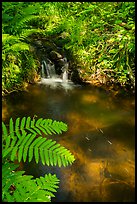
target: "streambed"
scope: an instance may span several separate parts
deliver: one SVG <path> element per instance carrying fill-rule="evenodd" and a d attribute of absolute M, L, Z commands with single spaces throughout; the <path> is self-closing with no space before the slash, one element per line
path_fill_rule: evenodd
<path fill-rule="evenodd" d="M 95 201 L 108 202 L 130 202 L 135 201 L 135 101 L 134 96 L 115 97 L 108 92 L 91 86 L 79 86 L 72 84 L 63 84 L 59 81 L 53 85 L 54 84 L 41 83 L 30 86 L 27 92 L 12 93 L 4 98 L 2 104 L 2 117 L 4 122 L 8 122 L 10 117 L 14 119 L 25 116 L 49 118 L 65 122 L 68 124 L 68 131 L 60 135 L 48 136 L 55 140 L 70 150 L 74 155 L 76 160 L 72 166 L 64 167 L 51 167 L 43 166 L 41 162 L 37 164 L 34 162 L 22 164 L 22 168 L 28 173 L 38 177 L 50 172 L 56 174 L 60 180 L 60 187 L 52 200 L 54 202 L 91 202 Z"/>

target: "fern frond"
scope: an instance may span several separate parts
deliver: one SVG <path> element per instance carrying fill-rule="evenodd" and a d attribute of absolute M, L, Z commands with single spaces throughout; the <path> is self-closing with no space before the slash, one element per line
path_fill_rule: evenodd
<path fill-rule="evenodd" d="M 14 191 L 12 196 L 14 197 L 15 202 L 44 202 L 42 201 L 46 202 L 50 202 L 51 201 L 50 197 L 47 195 L 47 191 L 45 194 L 45 191 L 41 186 L 37 185 L 34 179 L 27 178 L 29 177 L 25 175 L 23 176 L 21 177 L 23 178 L 18 178 L 14 185 L 16 186 L 16 190 Z"/>
<path fill-rule="evenodd" d="M 15 172 L 13 171 L 20 165 L 14 165 L 16 164 L 6 162 L 6 164 L 5 162 L 2 166 L 2 190 L 3 188 L 2 195 L 2 199 L 4 199 L 6 192 L 8 197 L 10 197 L 10 195 L 8 196 L 8 192 L 10 187 L 14 182 L 18 176 L 22 175 L 24 172 L 25 171 Z"/>
<path fill-rule="evenodd" d="M 6 125 L 5 126 L 4 122 L 2 122 L 2 128 L 3 132 L 2 136 L 3 134 L 3 139 L 7 139 L 6 138 L 8 134 L 8 131 Z"/>
<path fill-rule="evenodd" d="M 29 50 L 29 45 L 27 43 L 21 42 L 21 39 L 19 37 L 7 34 L 2 34 L 2 45 L 3 53 L 5 54 L 10 52 L 14 53 L 13 52 L 17 53 L 21 51 Z"/>
<path fill-rule="evenodd" d="M 41 188 L 46 189 L 44 190 L 51 192 L 49 191 L 56 192 L 57 187 L 58 189 L 59 180 L 54 173 L 54 175 L 52 175 L 49 173 L 50 174 L 46 174 L 45 177 L 36 178 L 36 182 L 38 186 L 39 185 Z M 52 193 L 53 197 L 54 197 L 54 196 Z"/>
<path fill-rule="evenodd" d="M 54 141 L 52 139 L 48 139 L 40 137 L 36 138 L 36 134 L 28 134 L 27 136 L 25 131 L 24 133 L 19 139 L 17 136 L 12 139 L 8 136 L 6 140 L 6 144 L 4 149 L 3 150 L 3 158 L 5 158 L 10 152 L 10 157 L 11 161 L 14 161 L 16 158 L 19 162 L 23 159 L 24 163 L 29 157 L 29 162 L 31 162 L 34 156 L 36 163 L 38 163 L 40 159 L 44 165 L 46 163 L 49 167 L 49 165 L 54 166 L 59 165 L 59 167 L 63 165 L 64 166 L 68 166 L 68 165 L 73 163 L 75 159 L 73 155 L 70 152 L 70 151 L 63 147 L 62 147 Z"/>
<path fill-rule="evenodd" d="M 10 118 L 10 122 L 9 127 L 10 137 L 13 138 L 14 138 L 14 129 L 13 120 L 14 119 Z"/>
<path fill-rule="evenodd" d="M 20 34 L 20 38 L 26 39 L 28 37 L 33 34 L 40 34 L 44 35 L 45 30 L 43 30 L 39 28 L 35 29 L 34 28 L 30 29 L 23 29 L 21 33 Z"/>
<path fill-rule="evenodd" d="M 51 133 L 58 134 L 63 132 L 61 131 L 65 131 L 67 130 L 67 126 L 65 123 L 56 121 L 52 121 L 51 119 L 43 119 L 41 118 L 37 120 L 33 119 L 29 117 L 23 117 L 22 119 L 18 118 L 16 119 L 15 124 L 12 118 L 10 119 L 9 126 L 9 132 L 4 123 L 3 124 L 2 128 L 4 136 L 3 143 L 3 150 L 2 154 L 4 159 L 7 155 L 9 155 L 12 162 L 16 159 L 20 162 L 22 159 L 24 162 L 28 159 L 30 163 L 34 157 L 37 164 L 41 159 L 42 164 L 46 165 L 45 164 L 53 166 L 59 165 L 59 167 L 64 166 L 68 166 L 68 165 L 73 163 L 75 159 L 74 157 L 70 152 L 70 151 L 65 148 L 61 146 L 51 139 L 43 138 L 42 136 L 38 137 L 37 138 L 37 134 L 41 135 L 43 131 L 46 134 L 53 134 Z"/>
<path fill-rule="evenodd" d="M 29 50 L 29 45 L 25 43 L 21 42 L 17 43 L 16 43 L 12 45 L 4 50 L 6 54 L 7 53 L 11 51 L 14 52 L 18 52 L 22 51 Z"/>
<path fill-rule="evenodd" d="M 23 117 L 22 119 L 18 118 L 16 120 L 14 124 L 14 121 L 11 119 L 10 118 L 9 128 L 10 129 L 9 133 L 3 121 L 2 126 L 2 130 L 5 137 L 7 135 L 5 134 L 13 135 L 12 130 L 13 130 L 18 137 L 19 138 L 21 137 L 22 133 L 22 131 L 28 131 L 32 133 L 40 134 L 41 136 L 42 132 L 47 135 L 49 134 L 52 135 L 53 133 L 56 134 L 60 134 L 64 131 L 67 131 L 68 127 L 67 128 L 67 124 L 63 123 L 62 121 L 58 121 L 54 120 L 54 121 L 50 119 L 45 119 L 41 118 L 37 120 L 33 119 L 32 119 L 29 117 Z M 13 129 L 14 127 L 15 125 L 15 130 Z"/>
<path fill-rule="evenodd" d="M 11 35 L 7 34 L 2 34 L 2 43 L 4 47 L 6 45 L 7 47 L 7 44 L 11 45 L 16 43 L 19 42 L 19 38 L 16 36 Z"/>
<path fill-rule="evenodd" d="M 5 202 L 36 202 L 49 202 L 51 201 L 51 197 L 55 197 L 53 193 L 54 192 L 55 192 L 58 187 L 59 181 L 59 179 L 57 179 L 56 175 L 53 175 L 49 174 L 44 176 L 46 177 L 42 177 L 34 179 L 33 176 L 27 175 L 23 175 L 25 171 L 19 171 L 15 172 L 14 170 L 19 166 L 11 163 L 5 163 L 2 167 L 2 189 L 3 187 L 2 196 L 2 200 Z"/>

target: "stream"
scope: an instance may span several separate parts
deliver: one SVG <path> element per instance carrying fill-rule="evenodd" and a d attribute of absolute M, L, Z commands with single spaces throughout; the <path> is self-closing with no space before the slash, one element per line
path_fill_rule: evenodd
<path fill-rule="evenodd" d="M 72 82 L 64 83 L 59 80 L 55 81 L 53 79 L 49 82 L 44 80 L 34 85 L 30 85 L 27 91 L 14 92 L 2 99 L 2 120 L 7 124 L 11 116 L 14 120 L 19 117 L 29 116 L 39 118 L 48 118 L 65 122 L 68 126 L 68 131 L 60 135 L 56 135 L 48 136 L 70 150 L 74 155 L 76 160 L 71 166 L 65 167 L 51 167 L 43 166 L 41 162 L 37 164 L 33 161 L 30 163 L 21 163 L 21 168 L 25 170 L 27 174 L 31 174 L 35 177 L 43 176 L 49 172 L 57 175 L 60 180 L 59 188 L 55 194 L 55 198 L 52 198 L 52 202 L 131 202 L 135 201 L 135 100 L 134 96 L 114 96 L 109 92 L 96 87 L 75 85 Z"/>

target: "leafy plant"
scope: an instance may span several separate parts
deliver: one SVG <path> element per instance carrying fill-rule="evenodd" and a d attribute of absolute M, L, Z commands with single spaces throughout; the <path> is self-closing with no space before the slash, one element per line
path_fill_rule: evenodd
<path fill-rule="evenodd" d="M 19 37 L 7 34 L 3 34 L 2 37 L 2 43 L 3 47 L 2 52 L 2 63 L 3 67 L 2 74 L 2 85 L 3 91 L 7 92 L 16 87 L 20 87 L 22 84 L 25 78 L 26 81 L 30 81 L 30 77 L 31 79 L 34 75 L 36 71 L 36 60 L 35 60 L 33 55 L 31 54 L 30 53 L 30 49 L 28 44 L 22 41 Z M 31 78 L 30 76 L 31 74 Z"/>
<path fill-rule="evenodd" d="M 3 10 L 2 13 L 2 18 L 3 50 L 2 54 L 3 64 L 2 82 L 3 86 L 3 90 L 7 90 L 12 89 L 15 85 L 20 84 L 24 81 L 30 82 L 29 79 L 33 77 L 33 73 L 28 80 L 29 71 L 33 70 L 37 71 L 39 66 L 35 61 L 36 58 L 33 52 L 30 51 L 28 42 L 33 42 L 34 40 L 51 39 L 58 46 L 60 46 L 73 56 L 76 61 L 75 63 L 79 70 L 80 77 L 84 80 L 102 80 L 101 77 L 107 76 L 106 82 L 118 83 L 122 86 L 128 85 L 133 86 L 135 85 L 135 2 L 26 2 L 3 2 L 2 5 Z M 14 64 L 19 67 L 20 73 L 17 73 L 17 67 L 13 66 L 13 63 L 8 57 L 8 52 L 16 57 L 16 61 Z M 3 41 L 6 36 L 7 40 Z"/>
<path fill-rule="evenodd" d="M 55 175 L 48 174 L 43 177 L 38 178 L 34 179 L 33 176 L 23 175 L 26 172 L 22 171 L 15 171 L 19 165 L 11 163 L 15 161 L 21 162 L 22 161 L 26 162 L 28 160 L 30 163 L 34 157 L 37 164 L 40 160 L 43 165 L 60 166 L 67 166 L 73 163 L 75 159 L 73 155 L 64 147 L 52 140 L 44 137 L 43 132 L 45 135 L 60 134 L 64 131 L 67 131 L 67 126 L 64 122 L 52 121 L 51 119 L 47 119 L 39 118 L 38 120 L 32 119 L 29 117 L 24 117 L 22 118 L 17 118 L 15 123 L 11 117 L 9 124 L 9 128 L 2 121 L 2 132 L 3 130 L 2 139 L 3 148 L 2 155 L 3 162 L 2 167 L 2 190 L 3 188 L 2 197 L 3 202 L 21 202 L 19 201 L 28 202 L 39 202 L 43 201 L 47 202 L 51 201 L 51 197 L 54 197 L 53 191 L 54 193 L 58 187 L 59 181 Z"/>

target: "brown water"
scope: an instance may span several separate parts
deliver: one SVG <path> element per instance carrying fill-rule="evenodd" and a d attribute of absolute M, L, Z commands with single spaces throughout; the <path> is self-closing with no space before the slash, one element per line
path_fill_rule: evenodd
<path fill-rule="evenodd" d="M 68 123 L 69 130 L 61 135 L 54 135 L 50 137 L 66 147 L 73 153 L 76 159 L 72 166 L 57 168 L 59 167 L 51 167 L 43 166 L 40 161 L 37 165 L 33 162 L 22 165 L 28 174 L 32 174 L 37 177 L 49 172 L 56 174 L 60 180 L 60 187 L 55 195 L 57 196 L 51 200 L 54 202 L 91 202 L 95 201 L 110 202 L 116 201 L 117 202 L 135 201 L 135 104 L 134 97 L 114 97 L 108 92 L 96 88 L 79 86 L 75 86 L 70 89 L 66 90 L 62 87 L 52 88 L 46 85 L 37 84 L 37 85 L 30 86 L 27 92 L 12 93 L 3 100 L 2 105 L 2 116 L 4 121 L 7 122 L 11 116 L 14 120 L 17 117 L 30 116 L 32 117 L 37 114 L 37 119 L 41 117 L 54 119 Z"/>

